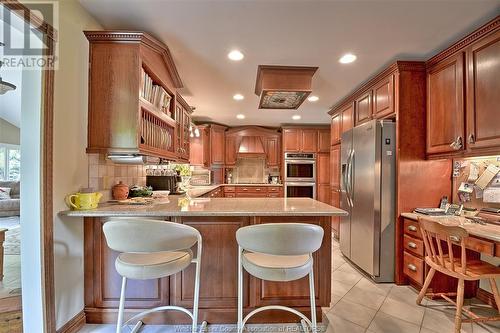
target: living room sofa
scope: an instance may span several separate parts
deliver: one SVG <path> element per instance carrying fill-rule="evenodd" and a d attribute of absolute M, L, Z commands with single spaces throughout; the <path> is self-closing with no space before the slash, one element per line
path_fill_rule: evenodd
<path fill-rule="evenodd" d="M 0 217 L 19 216 L 20 214 L 20 181 L 0 181 L 0 187 L 11 188 L 10 195 L 11 199 L 0 199 Z"/>

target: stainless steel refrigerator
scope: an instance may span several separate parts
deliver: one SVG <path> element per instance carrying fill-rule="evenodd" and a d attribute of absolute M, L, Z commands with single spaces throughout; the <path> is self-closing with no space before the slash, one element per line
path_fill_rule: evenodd
<path fill-rule="evenodd" d="M 342 253 L 377 282 L 394 282 L 395 244 L 395 143 L 396 133 L 395 124 L 389 121 L 371 120 L 342 134 L 341 154 L 341 208 L 349 212 L 348 216 L 341 218 L 340 227 L 340 248 Z"/>

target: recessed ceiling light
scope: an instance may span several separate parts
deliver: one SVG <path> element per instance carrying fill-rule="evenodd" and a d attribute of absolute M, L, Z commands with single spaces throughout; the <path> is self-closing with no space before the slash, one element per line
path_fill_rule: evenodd
<path fill-rule="evenodd" d="M 239 61 L 243 59 L 244 57 L 243 53 L 241 51 L 237 50 L 233 50 L 229 52 L 227 56 L 228 56 L 229 59 L 235 61 Z"/>
<path fill-rule="evenodd" d="M 244 96 L 241 94 L 235 94 L 234 96 L 233 94 L 233 99 L 239 101 L 244 99 Z"/>
<path fill-rule="evenodd" d="M 319 97 L 314 95 L 308 97 L 308 101 L 313 102 L 315 102 L 319 100 Z"/>
<path fill-rule="evenodd" d="M 243 114 L 239 114 L 235 117 L 237 117 L 237 119 L 242 119 L 240 120 L 245 119 L 245 115 Z"/>
<path fill-rule="evenodd" d="M 357 58 L 357 56 L 353 54 L 349 53 L 348 53 L 344 55 L 339 59 L 339 61 L 340 63 L 345 64 L 351 63 L 355 61 Z"/>
<path fill-rule="evenodd" d="M 301 116 L 299 115 L 293 115 L 292 118 L 294 120 L 300 120 L 301 118 Z"/>

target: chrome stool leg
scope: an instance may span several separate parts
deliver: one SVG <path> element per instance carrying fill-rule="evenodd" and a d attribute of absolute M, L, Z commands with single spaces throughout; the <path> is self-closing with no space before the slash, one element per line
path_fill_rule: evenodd
<path fill-rule="evenodd" d="M 120 297 L 118 315 L 116 331 L 116 333 L 121 333 L 121 331 L 123 323 L 123 317 L 125 298 L 125 294 L 127 281 L 126 277 L 122 277 L 122 283 Z"/>

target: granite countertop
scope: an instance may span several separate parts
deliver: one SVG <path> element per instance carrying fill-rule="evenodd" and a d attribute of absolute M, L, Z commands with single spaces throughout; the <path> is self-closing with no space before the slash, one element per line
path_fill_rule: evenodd
<path fill-rule="evenodd" d="M 153 217 L 176 216 L 346 216 L 347 212 L 321 202 L 308 198 L 190 198 L 172 195 L 165 199 L 158 199 L 154 203 L 147 205 L 103 204 L 96 209 L 83 211 L 72 211 L 68 210 L 59 213 L 60 215 L 76 217 L 103 217 L 126 216 L 149 216 Z"/>
<path fill-rule="evenodd" d="M 424 216 L 437 223 L 440 223 L 444 225 L 459 226 L 465 229 L 471 236 L 475 236 L 483 238 L 497 242 L 500 242 L 500 226 L 493 224 L 486 224 L 484 225 L 472 222 L 472 221 L 464 217 L 458 216 L 428 216 L 420 214 L 414 213 L 402 213 L 401 216 L 409 219 L 416 220 L 420 216 Z"/>

